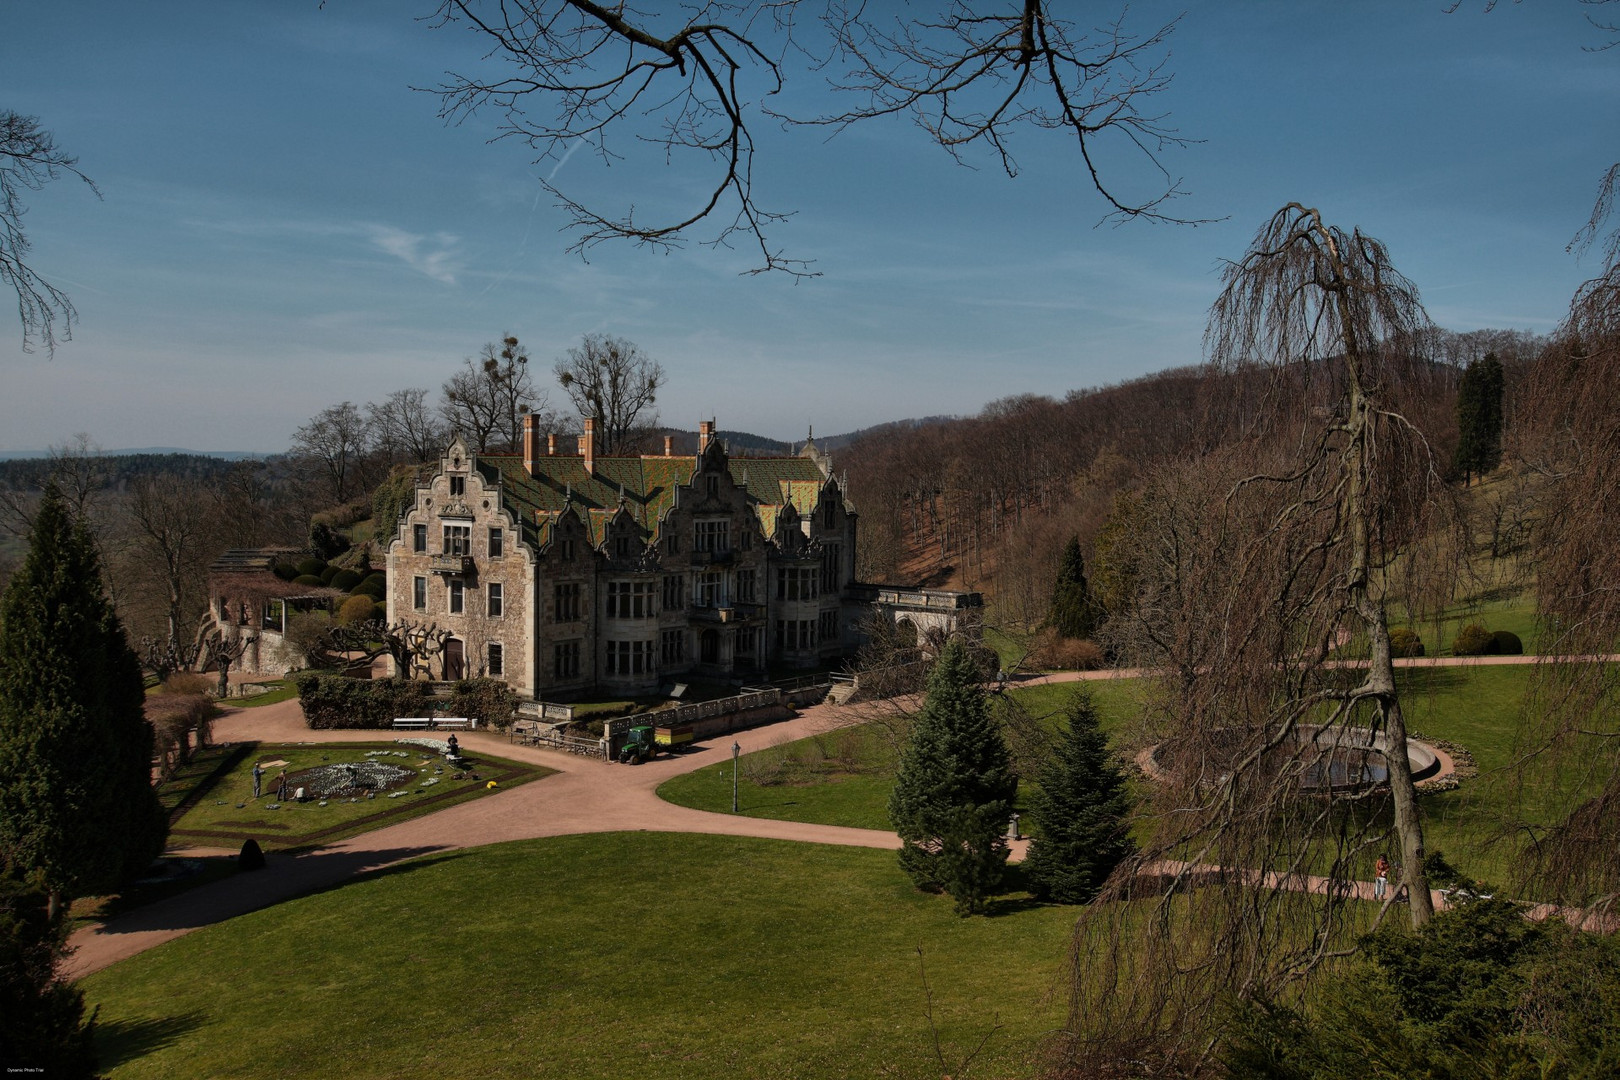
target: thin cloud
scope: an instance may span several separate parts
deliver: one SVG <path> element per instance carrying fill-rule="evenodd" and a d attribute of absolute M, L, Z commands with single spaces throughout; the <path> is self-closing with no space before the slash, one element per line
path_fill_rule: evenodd
<path fill-rule="evenodd" d="M 461 266 L 456 250 L 457 239 L 453 234 L 439 233 L 428 235 L 413 233 L 394 226 L 371 224 L 364 226 L 365 234 L 370 243 L 379 250 L 403 262 L 412 269 L 428 277 L 453 286 Z"/>

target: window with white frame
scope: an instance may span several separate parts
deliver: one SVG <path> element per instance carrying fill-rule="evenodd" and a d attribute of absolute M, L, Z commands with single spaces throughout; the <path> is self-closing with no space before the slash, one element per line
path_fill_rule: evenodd
<path fill-rule="evenodd" d="M 498 643 L 489 643 L 487 647 L 487 674 L 492 677 L 504 675 L 504 655 L 503 646 Z"/>
<path fill-rule="evenodd" d="M 427 605 L 427 578 L 417 575 L 413 580 L 413 608 L 418 611 L 425 610 Z"/>
<path fill-rule="evenodd" d="M 699 520 L 695 523 L 694 550 L 701 552 L 724 552 L 730 550 L 730 519 Z"/>
<path fill-rule="evenodd" d="M 488 554 L 490 558 L 501 558 L 504 553 L 504 533 L 502 528 L 488 528 Z"/>
<path fill-rule="evenodd" d="M 413 543 L 413 552 L 418 553 L 427 553 L 427 538 L 428 528 L 426 524 L 415 524 L 412 529 Z"/>
<path fill-rule="evenodd" d="M 652 641 L 608 641 L 607 645 L 606 668 L 608 675 L 637 675 L 654 671 L 653 646 Z"/>
<path fill-rule="evenodd" d="M 471 537 L 471 526 L 462 526 L 444 525 L 443 530 L 443 551 L 444 555 L 466 556 L 470 555 Z"/>
<path fill-rule="evenodd" d="M 502 617 L 504 605 L 503 587 L 501 583 L 490 582 L 487 586 L 487 602 L 486 611 L 488 616 L 494 618 Z"/>
<path fill-rule="evenodd" d="M 608 618 L 638 619 L 651 617 L 656 614 L 654 602 L 654 584 L 650 579 L 641 581 L 609 582 L 606 595 L 606 614 Z"/>
<path fill-rule="evenodd" d="M 451 579 L 448 583 L 448 609 L 450 613 L 463 613 L 465 601 L 464 590 L 464 582 L 459 579 Z"/>
<path fill-rule="evenodd" d="M 576 640 L 556 643 L 553 652 L 554 661 L 553 677 L 560 680 L 578 678 L 580 671 L 581 641 Z"/>

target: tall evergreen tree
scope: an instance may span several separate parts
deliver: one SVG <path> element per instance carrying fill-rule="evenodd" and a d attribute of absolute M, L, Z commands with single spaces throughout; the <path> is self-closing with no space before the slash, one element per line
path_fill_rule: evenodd
<path fill-rule="evenodd" d="M 30 881 L 20 878 L 8 868 L 0 867 L 0 1061 L 12 1069 L 65 1078 L 94 1078 L 93 1021 L 86 1020 L 83 993 L 59 977 L 64 931 L 62 913 L 50 914 L 47 893 L 36 873 Z"/>
<path fill-rule="evenodd" d="M 1073 535 L 1066 545 L 1061 560 L 1048 621 L 1063 638 L 1084 639 L 1092 637 L 1096 629 L 1096 613 L 1085 572 L 1084 562 L 1078 537 Z"/>
<path fill-rule="evenodd" d="M 899 863 L 920 888 L 947 891 L 955 900 L 959 914 L 982 912 L 986 901 L 1000 883 L 1007 858 L 1006 832 L 1018 784 L 1001 730 L 990 711 L 976 667 L 961 640 L 951 640 L 941 652 L 929 677 L 925 702 L 902 758 L 889 802 L 889 816 L 903 842 Z"/>
<path fill-rule="evenodd" d="M 0 858 L 23 873 L 39 872 L 50 896 L 50 917 L 55 919 L 65 901 L 116 887 L 161 854 L 167 823 L 150 781 L 153 732 L 144 715 L 144 692 L 140 665 L 104 592 L 98 556 L 85 523 L 74 518 L 54 486 L 46 491 L 33 524 L 28 554 L 0 602 Z"/>
<path fill-rule="evenodd" d="M 1107 736 L 1101 731 L 1089 691 L 1075 692 L 1066 709 L 1067 726 L 1039 774 L 1040 789 L 1032 798 L 1032 808 L 1040 833 L 1032 842 L 1025 865 L 1032 892 L 1040 899 L 1069 904 L 1086 903 L 1093 898 L 1116 865 L 1136 849 L 1124 821 L 1132 805 L 1125 777 L 1109 751 Z"/>
<path fill-rule="evenodd" d="M 1487 353 L 1483 358 L 1470 363 L 1459 382 L 1457 404 L 1459 440 L 1453 461 L 1453 469 L 1464 477 L 1487 474 L 1500 463 L 1502 447 L 1504 376 L 1502 365 L 1494 353 Z"/>

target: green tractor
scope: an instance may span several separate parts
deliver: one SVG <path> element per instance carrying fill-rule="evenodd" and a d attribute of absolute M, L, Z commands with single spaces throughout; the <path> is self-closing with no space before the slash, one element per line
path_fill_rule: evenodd
<path fill-rule="evenodd" d="M 620 763 L 635 765 L 655 757 L 662 748 L 656 738 L 655 728 L 651 726 L 641 726 L 630 729 L 625 742 L 619 753 L 618 759 Z"/>

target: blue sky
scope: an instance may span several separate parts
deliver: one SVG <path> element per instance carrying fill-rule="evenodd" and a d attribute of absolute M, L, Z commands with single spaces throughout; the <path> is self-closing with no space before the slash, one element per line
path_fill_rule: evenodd
<path fill-rule="evenodd" d="M 534 180 L 554 167 L 514 142 L 491 143 L 494 115 L 446 127 L 431 95 L 412 91 L 478 55 L 469 37 L 415 20 L 433 5 L 357 0 L 132 4 L 12 0 L 0 41 L 0 106 L 39 116 L 102 189 L 103 199 L 66 180 L 28 197 L 35 268 L 71 293 L 82 319 L 54 358 L 21 352 L 16 316 L 0 304 L 0 449 L 41 448 L 87 431 L 101 445 L 276 451 L 311 413 L 344 399 L 364 403 L 406 386 L 437 387 L 462 359 L 505 332 L 518 334 L 542 370 L 585 333 L 608 332 L 635 340 L 668 371 L 662 419 L 692 428 L 700 417 L 782 439 L 937 413 L 974 413 L 989 400 L 1023 391 L 1057 395 L 1195 361 L 1222 259 L 1239 257 L 1259 224 L 1289 199 L 1319 206 L 1330 221 L 1381 237 L 1443 327 L 1551 330 L 1577 283 L 1598 270 L 1563 250 L 1589 212 L 1599 176 L 1620 156 L 1620 53 L 1584 50 L 1604 42 L 1575 0 L 1545 0 L 1444 14 L 1442 0 L 1192 4 L 1169 42 L 1174 84 L 1160 102 L 1193 145 L 1164 157 L 1190 193 L 1173 210 L 1217 222 L 1197 227 L 1098 224 L 1104 213 L 1067 141 L 1030 132 L 1015 145 L 1023 172 L 1010 181 L 987 159 L 961 169 L 904 122 L 876 123 L 833 138 L 761 125 L 755 196 L 767 207 L 798 212 L 772 239 L 824 275 L 811 281 L 741 274 L 747 254 L 692 247 L 666 255 L 619 245 L 570 256 L 560 214 Z M 689 181 L 656 169 L 601 169 L 580 153 L 557 175 L 657 210 Z M 1184 8 L 1150 1 L 1131 6 L 1126 25 L 1147 31 Z"/>

